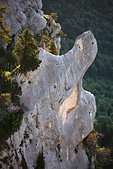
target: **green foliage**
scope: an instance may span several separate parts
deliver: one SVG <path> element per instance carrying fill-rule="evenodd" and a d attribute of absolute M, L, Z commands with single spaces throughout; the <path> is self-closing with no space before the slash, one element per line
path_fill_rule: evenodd
<path fill-rule="evenodd" d="M 58 18 L 58 17 L 57 13 L 50 13 L 50 17 L 51 17 L 55 20 L 59 19 Z"/>
<path fill-rule="evenodd" d="M 0 69 L 1 69 L 5 71 L 5 70 L 10 71 L 12 71 L 15 67 L 15 66 L 17 63 L 16 57 L 15 57 L 13 53 L 12 55 L 12 52 L 8 49 L 6 49 L 2 46 L 0 46 Z"/>
<path fill-rule="evenodd" d="M 65 33 L 61 30 L 57 31 L 56 32 L 54 36 L 54 31 L 57 30 L 58 26 L 59 27 L 58 23 L 57 25 L 54 20 L 57 20 L 58 18 L 57 13 L 52 13 L 49 15 L 44 15 L 44 16 L 47 21 L 47 25 L 44 31 L 44 34 L 43 39 L 45 43 L 45 47 L 46 47 L 45 49 L 49 51 L 49 52 L 53 54 L 58 55 L 58 51 L 54 42 L 55 38 L 59 38 L 60 37 L 64 39 L 66 39 L 64 38 L 68 35 L 64 34 Z"/>
<path fill-rule="evenodd" d="M 4 46 L 7 46 L 10 42 L 11 41 L 10 34 L 10 29 L 5 27 L 3 19 L 5 13 L 8 7 L 7 6 L 3 6 L 1 7 L 0 8 L 0 69 L 5 70 L 11 71 L 15 66 L 16 62 L 16 58 L 15 57 L 9 49 L 6 49 L 8 48 Z"/>
<path fill-rule="evenodd" d="M 5 27 L 3 19 L 5 13 L 8 7 L 6 6 L 1 6 L 0 9 L 0 44 L 3 45 L 8 45 L 11 39 L 10 36 L 10 29 Z"/>
<path fill-rule="evenodd" d="M 51 39 L 52 38 L 54 37 L 52 35 L 54 31 L 55 30 L 60 26 L 53 20 L 54 19 L 50 16 L 52 15 L 43 15 L 45 18 L 47 22 L 46 27 L 44 31 L 45 32 L 47 37 Z"/>
<path fill-rule="evenodd" d="M 55 43 L 53 39 L 52 38 L 48 45 L 48 48 L 46 50 L 55 55 L 58 55 L 58 50 Z"/>
<path fill-rule="evenodd" d="M 19 106 L 19 95 L 21 95 L 21 88 L 19 87 L 18 86 L 17 82 L 10 76 L 10 72 L 5 72 L 1 70 L 0 71 L 0 146 L 4 146 L 5 142 L 11 134 L 12 132 L 16 131 L 20 127 L 23 115 L 22 116 L 23 111 L 22 110 L 18 112 L 11 112 L 10 108 L 13 106 Z"/>
<path fill-rule="evenodd" d="M 4 24 L 3 18 L 7 7 L 0 7 L 0 149 L 3 150 L 4 146 L 6 149 L 6 141 L 11 134 L 19 129 L 19 127 L 20 127 L 23 115 L 23 112 L 20 108 L 20 111 L 18 111 L 20 104 L 19 101 L 19 97 L 21 94 L 21 89 L 16 81 L 11 75 L 11 71 L 15 68 L 16 60 L 15 56 L 13 55 L 11 50 L 7 48 L 10 42 L 10 29 L 7 29 Z M 14 112 L 12 108 L 12 106 L 14 108 Z M 16 111 L 17 106 L 18 108 Z"/>
<path fill-rule="evenodd" d="M 5 116 L 8 112 L 8 107 L 11 102 L 11 100 L 10 93 L 5 93 L 4 95 L 4 93 L 0 95 L 0 121 L 4 119 Z"/>
<path fill-rule="evenodd" d="M 18 84 L 15 80 L 15 79 L 11 77 L 10 72 L 6 72 L 0 71 L 0 96 L 4 95 L 2 94 L 10 93 L 10 96 L 11 102 L 16 103 L 14 104 L 19 105 L 19 95 L 23 94 L 21 93 L 21 89 L 18 85 Z"/>
<path fill-rule="evenodd" d="M 81 1 L 81 2 L 76 9 L 76 5 L 78 1 L 79 0 L 75 0 L 67 1 L 68 0 L 57 1 L 47 0 L 49 1 L 43 0 L 43 8 L 44 12 L 48 14 L 54 12 L 58 13 L 58 21 L 62 26 L 63 31 L 67 34 L 67 36 L 66 41 L 62 40 L 62 43 L 61 54 L 65 53 L 74 46 L 75 39 L 77 36 L 85 31 L 90 30 L 93 32 L 97 40 L 99 51 L 96 58 L 94 63 L 89 69 L 87 73 L 90 77 L 96 77 L 98 80 L 98 77 L 102 77 L 108 79 L 113 80 L 113 75 L 112 77 L 113 71 L 113 61 L 112 57 L 113 53 L 112 47 L 113 39 L 113 24 L 111 18 L 113 18 L 113 12 L 112 14 L 113 8 L 113 2 L 112 0 L 106 1 L 108 0 L 99 0 L 101 1 L 95 0 L 89 0 Z M 71 44 L 67 41 L 71 39 Z M 107 12 L 110 15 L 106 15 Z"/>
<path fill-rule="evenodd" d="M 39 66 L 41 62 L 36 56 L 39 52 L 38 46 L 36 41 L 35 41 L 33 36 L 31 32 L 27 29 L 23 32 L 24 33 L 19 35 L 19 38 L 16 43 L 14 48 L 13 52 L 15 55 L 20 65 L 20 72 L 26 74 L 27 72 L 32 70 L 33 72 L 38 66 L 39 68 Z"/>
<path fill-rule="evenodd" d="M 6 141 L 11 134 L 13 134 L 13 132 L 17 131 L 20 127 L 22 121 L 23 115 L 23 111 L 21 109 L 16 113 L 11 113 L 7 112 L 7 114 L 5 111 L 5 114 L 3 118 L 2 119 L 1 121 L 0 119 L 0 146 L 1 146 L 3 147 L 6 143 Z"/>
<path fill-rule="evenodd" d="M 11 118 L 10 116 L 11 120 L 11 131 L 14 132 L 18 130 L 20 128 L 23 117 L 23 113 L 21 111 L 23 110 L 19 111 L 20 112 L 16 113 L 11 114 Z"/>
<path fill-rule="evenodd" d="M 108 147 L 113 148 L 113 134 L 112 136 L 113 130 L 113 120 L 112 116 L 113 108 L 113 86 L 111 81 L 107 80 L 101 80 L 103 79 L 97 80 L 93 79 L 85 78 L 84 83 L 84 88 L 90 91 L 96 96 L 97 108 L 97 115 L 95 120 L 94 125 L 96 132 L 103 134 L 101 135 L 103 136 L 98 139 L 98 144 L 102 147 Z"/>
<path fill-rule="evenodd" d="M 67 35 L 65 34 L 64 33 L 62 30 L 60 30 L 55 33 L 55 38 L 61 37 L 61 38 L 65 39 Z"/>
<path fill-rule="evenodd" d="M 35 169 L 45 169 L 45 163 L 43 154 L 43 150 L 40 154 L 39 152 L 37 163 L 37 165 Z"/>
<path fill-rule="evenodd" d="M 105 148 L 101 148 L 103 149 L 97 149 L 96 158 L 95 165 L 95 169 L 112 169 L 113 167 L 113 158 L 111 150 L 107 148 L 108 149 Z"/>
<path fill-rule="evenodd" d="M 49 52 L 55 55 L 58 55 L 58 50 L 56 45 L 54 41 L 54 38 L 50 38 L 45 35 L 44 34 L 44 38 L 43 36 L 44 40 L 43 38 L 45 45 L 46 48 L 45 49 Z"/>
<path fill-rule="evenodd" d="M 45 35 L 43 36 L 46 47 L 50 41 L 50 38 L 47 36 Z"/>

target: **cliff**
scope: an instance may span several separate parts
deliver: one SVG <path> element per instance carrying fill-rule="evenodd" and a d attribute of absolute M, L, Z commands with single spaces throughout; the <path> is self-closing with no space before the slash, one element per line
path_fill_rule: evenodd
<path fill-rule="evenodd" d="M 40 48 L 40 52 L 37 56 L 42 62 L 39 68 L 32 72 L 28 72 L 26 76 L 22 75 L 18 75 L 16 78 L 18 82 L 22 89 L 22 95 L 20 99 L 21 103 L 24 108 L 24 114 L 22 122 L 20 129 L 12 135 L 8 140 L 9 150 L 4 150 L 1 154 L 0 159 L 7 158 L 7 163 L 0 161 L 2 168 L 6 169 L 12 167 L 15 169 L 27 169 L 39 168 L 52 169 L 76 169 L 74 168 L 83 169 L 88 169 L 89 162 L 84 145 L 82 143 L 83 139 L 92 131 L 93 127 L 93 123 L 95 115 L 96 109 L 95 99 L 93 95 L 83 89 L 82 84 L 82 79 L 87 69 L 91 65 L 95 58 L 97 51 L 97 44 L 95 39 L 92 33 L 88 31 L 79 36 L 76 40 L 73 48 L 67 53 L 63 55 L 59 56 L 55 56 L 44 50 Z M 20 1 L 21 6 L 27 1 Z M 32 24 L 35 24 L 36 22 L 32 20 Z M 9 3 L 13 1 L 12 0 L 7 2 Z M 10 26 L 12 29 L 12 24 Z M 41 165 L 44 167 L 39 167 Z"/>
<path fill-rule="evenodd" d="M 12 35 L 16 35 L 26 28 L 30 29 L 34 34 L 36 34 L 40 33 L 41 30 L 45 28 L 46 24 L 46 21 L 44 17 L 43 16 L 43 11 L 41 10 L 42 6 L 42 1 L 40 0 L 11 0 L 3 1 L 5 0 L 0 0 L 0 6 L 7 6 L 9 7 L 4 18 L 6 26 L 11 28 L 11 33 Z"/>

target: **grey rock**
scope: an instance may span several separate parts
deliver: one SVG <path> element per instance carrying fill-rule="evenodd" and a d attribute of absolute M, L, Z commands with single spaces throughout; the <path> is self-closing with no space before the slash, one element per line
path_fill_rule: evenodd
<path fill-rule="evenodd" d="M 80 144 L 85 137 L 90 133 L 93 128 L 93 123 L 95 115 L 96 109 L 96 105 L 94 96 L 89 92 L 85 91 L 82 86 L 82 79 L 87 69 L 91 65 L 95 58 L 97 51 L 97 44 L 95 39 L 92 33 L 89 31 L 84 33 L 77 38 L 73 48 L 69 52 L 64 55 L 60 56 L 55 56 L 44 50 L 40 48 L 40 54 L 36 57 L 39 57 L 42 61 L 40 67 L 36 70 L 32 72 L 28 72 L 26 76 L 22 75 L 18 75 L 17 80 L 22 88 L 21 104 L 25 105 L 26 109 L 20 130 L 16 132 L 8 139 L 8 143 L 10 147 L 10 151 L 8 153 L 9 163 L 16 169 L 22 169 L 23 160 L 28 169 L 35 168 L 37 163 L 38 156 L 43 150 L 43 154 L 45 163 L 45 169 L 75 169 L 76 166 L 79 169 L 88 169 L 88 164 L 89 162 L 83 144 Z M 4 151 L 1 158 L 5 157 L 7 153 Z M 3 168 L 9 167 L 6 164 L 2 164 Z M 78 144 L 77 152 L 74 150 Z M 25 133 L 29 136 L 25 139 Z M 28 81 L 32 81 L 29 85 Z"/>
<path fill-rule="evenodd" d="M 11 30 L 11 35 L 19 33 L 25 29 L 25 28 L 29 28 L 34 34 L 39 34 L 42 28 L 43 29 L 44 29 L 46 25 L 46 21 L 44 17 L 43 16 L 43 12 L 41 11 L 42 5 L 42 1 L 40 0 L 15 0 L 11 0 L 3 1 L 5 0 L 0 0 L 0 6 L 4 6 L 5 5 L 9 6 L 8 10 L 6 12 L 4 19 L 6 27 L 9 27 Z"/>
<path fill-rule="evenodd" d="M 58 50 L 60 53 L 61 45 L 61 38 L 59 37 L 60 38 L 55 38 L 55 40 L 54 40 Z M 54 30 L 53 35 L 54 38 L 55 33 L 60 30 L 61 30 L 61 25 L 58 23 L 57 22 L 58 28 Z"/>

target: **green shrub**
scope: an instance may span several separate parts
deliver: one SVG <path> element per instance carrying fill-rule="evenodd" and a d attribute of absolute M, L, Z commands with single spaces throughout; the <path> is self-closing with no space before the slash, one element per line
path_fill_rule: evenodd
<path fill-rule="evenodd" d="M 37 43 L 34 39 L 32 33 L 27 29 L 26 28 L 22 35 L 21 33 L 19 36 L 19 38 L 16 43 L 14 47 L 13 53 L 14 53 L 20 65 L 20 72 L 26 74 L 27 72 L 32 70 L 33 71 L 38 68 L 41 62 L 37 57 L 36 55 L 40 52 L 39 51 Z"/>
<path fill-rule="evenodd" d="M 19 95 L 21 95 L 21 89 L 22 88 L 18 87 L 18 83 L 12 78 L 10 72 L 7 72 L 0 70 L 0 146 L 3 147 L 4 147 L 4 144 L 6 144 L 6 141 L 11 134 L 15 131 L 18 130 L 21 124 L 22 119 L 23 115 L 22 116 L 23 112 L 22 110 L 18 112 L 14 113 L 15 112 L 11 112 L 10 108 L 13 104 L 13 106 L 18 105 L 19 107 Z"/>
<path fill-rule="evenodd" d="M 35 169 L 45 169 L 45 163 L 43 154 L 43 150 L 40 154 L 39 152 L 37 163 L 37 165 Z"/>
<path fill-rule="evenodd" d="M 4 146 L 5 143 L 6 145 L 6 141 L 11 134 L 12 134 L 19 129 L 22 122 L 23 116 L 23 112 L 21 109 L 16 113 L 11 113 L 7 112 L 1 120 L 0 123 L 0 146 Z"/>
<path fill-rule="evenodd" d="M 12 132 L 14 132 L 18 130 L 20 128 L 23 117 L 23 112 L 22 114 L 23 111 L 22 110 L 17 113 L 15 113 L 11 114 L 11 118 L 10 116 L 11 122 L 11 126 Z M 22 111 L 22 112 L 21 113 L 21 111 Z"/>
<path fill-rule="evenodd" d="M 53 39 L 52 38 L 48 45 L 47 51 L 55 55 L 58 55 L 58 50 L 55 43 Z"/>
<path fill-rule="evenodd" d="M 5 145 L 7 145 L 6 141 L 11 134 L 19 129 L 22 121 L 23 116 L 23 112 L 21 109 L 18 111 L 20 105 L 19 96 L 22 94 L 21 89 L 16 81 L 12 76 L 10 71 L 12 71 L 15 67 L 15 63 L 17 62 L 15 57 L 11 50 L 7 48 L 7 46 L 10 42 L 11 41 L 10 34 L 10 29 L 8 29 L 5 27 L 3 19 L 5 11 L 9 7 L 3 6 L 1 7 L 0 8 L 0 149 L 1 151 L 8 146 Z M 16 108 L 15 106 L 17 106 L 17 110 Z M 14 111 L 13 109 L 14 106 Z"/>
<path fill-rule="evenodd" d="M 18 84 L 14 78 L 12 78 L 12 75 L 11 77 L 10 72 L 5 71 L 5 72 L 1 70 L 0 71 L 0 95 L 3 94 L 10 93 L 10 96 L 11 102 L 16 103 L 14 104 L 19 105 L 19 95 L 20 95 L 22 94 L 21 89 L 18 85 Z"/>

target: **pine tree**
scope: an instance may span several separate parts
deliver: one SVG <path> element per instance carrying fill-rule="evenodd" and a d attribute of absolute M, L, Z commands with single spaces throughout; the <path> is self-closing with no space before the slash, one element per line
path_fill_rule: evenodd
<path fill-rule="evenodd" d="M 51 39 L 51 41 L 49 43 L 49 48 L 48 46 L 47 51 L 55 55 L 58 55 L 58 50 L 55 43 L 53 39 Z"/>
<path fill-rule="evenodd" d="M 39 51 L 37 43 L 34 38 L 31 32 L 27 29 L 26 28 L 22 35 L 21 33 L 19 36 L 19 38 L 16 43 L 14 48 L 13 52 L 15 55 L 20 65 L 20 72 L 26 74 L 28 70 L 29 71 L 31 70 L 34 71 L 38 66 L 39 68 L 39 66 L 41 62 L 37 57 L 36 55 L 40 52 Z"/>

